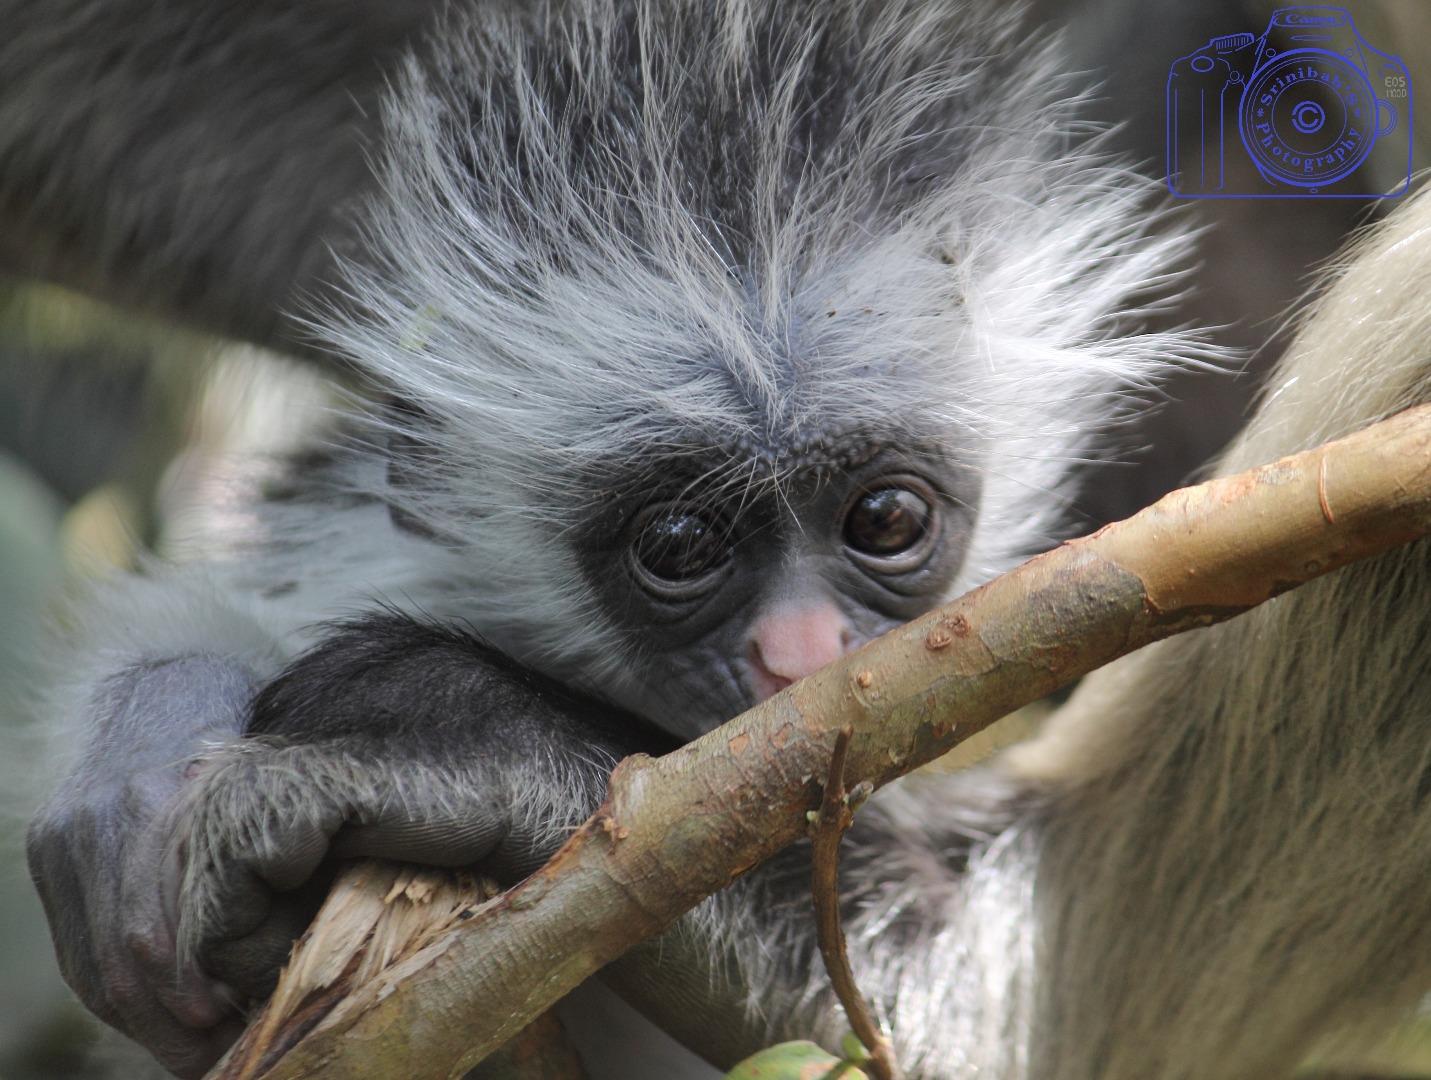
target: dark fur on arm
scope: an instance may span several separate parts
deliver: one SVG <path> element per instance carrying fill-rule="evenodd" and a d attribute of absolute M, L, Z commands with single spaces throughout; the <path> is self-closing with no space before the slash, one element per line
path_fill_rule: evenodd
<path fill-rule="evenodd" d="M 307 741 L 363 735 L 439 748 L 447 756 L 496 726 L 507 739 L 528 731 L 548 745 L 551 738 L 565 736 L 617 753 L 641 751 L 661 753 L 677 745 L 675 740 L 621 710 L 581 696 L 552 679 L 518 664 L 473 632 L 452 625 L 420 620 L 395 610 L 384 611 L 333 624 L 333 633 L 271 681 L 256 698 L 245 734 L 302 736 Z"/>
<path fill-rule="evenodd" d="M 596 808 L 614 762 L 633 751 L 660 752 L 674 744 L 623 712 L 576 695 L 513 662 L 470 633 L 389 610 L 335 625 L 329 637 L 294 662 L 258 694 L 244 739 L 221 750 L 208 763 L 182 815 L 185 862 L 180 949 L 222 980 L 258 997 L 265 992 L 295 933 L 304 925 L 318 899 L 299 887 L 322 880 L 335 858 L 376 857 L 434 865 L 479 868 L 504 883 L 513 883 L 546 861 L 570 830 Z"/>

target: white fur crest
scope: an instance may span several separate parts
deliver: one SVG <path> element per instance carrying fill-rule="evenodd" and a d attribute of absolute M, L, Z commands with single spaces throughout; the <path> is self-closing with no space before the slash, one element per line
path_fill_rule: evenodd
<path fill-rule="evenodd" d="M 415 518 L 460 541 L 475 579 L 491 585 L 472 597 L 474 623 L 523 657 L 570 672 L 621 650 L 601 626 L 564 538 L 610 493 L 648 478 L 623 471 L 633 461 L 654 467 L 718 449 L 726 454 L 707 474 L 712 487 L 779 484 L 794 452 L 843 433 L 944 447 L 985 475 L 979 522 L 960 590 L 1008 566 L 1042 536 L 1062 509 L 1055 495 L 1095 421 L 1117 411 L 1116 395 L 1203 351 L 1191 336 L 1118 334 L 1172 275 L 1187 246 L 1177 229 L 1151 235 L 1152 186 L 1108 161 L 1093 138 L 1078 136 L 1050 48 L 1021 46 L 1012 19 L 960 0 L 783 4 L 760 0 L 585 0 L 518 15 L 488 7 L 455 23 L 432 63 L 410 63 L 390 106 L 384 197 L 371 212 L 375 265 L 349 268 L 352 314 L 322 316 L 317 331 L 411 408 L 381 424 L 424 454 L 424 484 L 385 493 Z"/>

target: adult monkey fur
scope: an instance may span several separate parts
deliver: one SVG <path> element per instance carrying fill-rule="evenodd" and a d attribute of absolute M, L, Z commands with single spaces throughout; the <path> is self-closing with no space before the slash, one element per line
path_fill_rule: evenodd
<path fill-rule="evenodd" d="M 118 585 L 82 654 L 91 658 L 65 712 L 91 726 L 74 774 L 36 820 L 30 850 L 68 976 L 91 1005 L 182 1072 L 198 1071 L 228 1034 L 216 973 L 241 993 L 258 991 L 312 901 L 300 887 L 328 854 L 402 854 L 519 876 L 591 807 L 613 757 L 709 726 L 870 635 L 998 569 L 1043 538 L 1050 489 L 1117 392 L 1199 348 L 1188 336 L 1115 334 L 1183 252 L 1176 234 L 1149 235 L 1144 185 L 1069 137 L 1050 54 L 1018 45 L 1007 21 L 955 4 L 850 3 L 831 5 L 570 5 L 534 35 L 522 17 L 485 10 L 457 28 L 434 64 L 410 66 L 390 108 L 384 198 L 366 212 L 373 254 L 347 271 L 353 305 L 324 319 L 327 338 L 376 382 L 388 403 L 254 500 L 255 531 L 218 538 L 213 559 Z M 1317 1031 L 1407 1008 L 1425 988 L 1426 754 L 1427 587 L 1424 545 L 1279 601 L 1272 613 L 1162 650 L 1088 686 L 1043 739 L 975 778 L 909 782 L 868 806 L 850 840 L 850 912 L 858 969 L 917 1076 L 1205 1076 L 1210 1052 L 1227 1054 L 1226 1076 L 1285 1075 Z M 762 870 L 610 974 L 622 991 L 717 1062 L 781 1035 L 835 1032 L 840 1020 L 811 969 L 798 854 Z M 1422 205 L 1345 279 L 1240 450 L 1249 465 L 1425 397 L 1424 316 L 1386 288 L 1425 271 Z M 186 857 L 177 928 L 165 902 L 174 833 Z M 470 623 L 538 677 L 453 627 Z M 681 1005 L 694 997 L 706 1012 L 700 1031 L 682 1024 Z M 366 619 L 314 627 L 366 605 Z"/>

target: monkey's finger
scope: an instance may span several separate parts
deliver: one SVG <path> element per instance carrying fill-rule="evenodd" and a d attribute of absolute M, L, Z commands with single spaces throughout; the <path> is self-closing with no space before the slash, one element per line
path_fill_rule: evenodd
<path fill-rule="evenodd" d="M 255 849 L 241 856 L 242 863 L 274 890 L 283 892 L 295 889 L 308 882 L 321 863 L 330 853 L 332 838 L 341 825 L 341 819 L 334 813 L 319 818 L 292 822 L 280 831 L 267 831 Z"/>
<path fill-rule="evenodd" d="M 132 906 L 128 907 L 129 921 L 122 937 L 123 949 L 106 951 L 102 961 L 106 997 L 110 1005 L 107 1020 L 141 1042 L 164 1066 L 181 1077 L 196 1077 L 205 1074 L 236 1036 L 237 1014 L 216 984 L 194 965 L 178 963 L 173 929 L 154 902 L 146 906 L 150 917 L 137 917 Z"/>
<path fill-rule="evenodd" d="M 298 892 L 276 896 L 268 915 L 252 933 L 237 939 L 213 942 L 204 949 L 200 958 L 205 971 L 231 988 L 241 1000 L 252 1002 L 262 1001 L 271 994 L 282 966 L 287 960 L 294 941 L 308 928 L 327 891 L 328 881 L 315 881 Z"/>
<path fill-rule="evenodd" d="M 272 909 L 274 892 L 261 877 L 242 865 L 232 863 L 211 870 L 198 879 L 192 878 L 186 882 L 182 911 L 181 938 L 184 943 L 186 956 L 201 956 L 216 942 L 234 940 L 247 936 L 263 923 Z"/>
<path fill-rule="evenodd" d="M 243 1030 L 243 1024 L 235 1019 L 204 1031 L 195 1031 L 173 1023 L 157 1023 L 141 1028 L 132 1029 L 142 1041 L 145 1048 L 168 1070 L 184 1080 L 199 1080 L 208 1072 Z"/>
<path fill-rule="evenodd" d="M 482 871 L 503 884 L 513 884 L 528 877 L 548 861 L 566 835 L 562 831 L 544 830 L 535 832 L 525 830 L 511 832 L 482 862 Z"/>
<path fill-rule="evenodd" d="M 104 1005 L 98 1014 L 108 1023 L 141 1043 L 169 1070 L 181 1076 L 201 1075 L 216 1058 L 206 1030 L 187 1023 L 196 1013 L 177 986 L 173 969 L 156 979 L 149 965 L 129 954 L 108 951 L 101 958 L 101 983 Z M 199 1012 L 207 1007 L 201 998 L 193 1002 Z M 161 984 L 166 989 L 162 997 L 159 991 Z"/>
<path fill-rule="evenodd" d="M 329 852 L 330 839 L 344 820 L 341 806 L 325 804 L 309 805 L 302 815 L 275 822 L 265 802 L 249 789 L 236 789 L 235 783 L 215 783 L 191 821 L 185 849 L 185 877 L 181 904 L 184 940 L 195 953 L 202 953 L 214 943 L 241 939 L 253 933 L 269 916 L 276 894 L 288 892 L 308 883 Z"/>
<path fill-rule="evenodd" d="M 206 1075 L 244 1030 L 244 1022 L 234 1012 L 212 1027 L 201 1030 L 190 1029 L 161 1019 L 143 1028 L 134 1029 L 136 1038 L 142 1039 L 142 1045 L 170 1072 L 184 1080 L 199 1080 Z"/>
<path fill-rule="evenodd" d="M 366 857 L 445 867 L 474 866 L 484 861 L 509 832 L 509 824 L 505 814 L 488 814 L 480 812 L 461 818 L 447 817 L 422 820 L 394 817 L 368 824 L 344 826 L 333 839 L 331 852 L 339 858 Z"/>

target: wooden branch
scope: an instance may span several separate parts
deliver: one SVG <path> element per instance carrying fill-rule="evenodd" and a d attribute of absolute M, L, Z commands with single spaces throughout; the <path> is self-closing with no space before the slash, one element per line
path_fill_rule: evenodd
<path fill-rule="evenodd" d="M 846 774 L 879 786 L 929 761 L 993 720 L 1146 643 L 1233 616 L 1308 579 L 1431 532 L 1431 407 L 1420 407 L 1335 443 L 1238 475 L 1175 492 L 1135 517 L 1063 546 L 897 630 L 774 696 L 726 725 L 660 760 L 631 757 L 614 770 L 606 802 L 540 871 L 499 898 L 464 911 L 460 920 L 329 1007 L 279 1060 L 260 1074 L 266 1080 L 364 1075 L 420 1078 L 456 1076 L 495 1050 L 556 1001 L 633 944 L 662 931 L 694 905 L 805 833 L 837 731 L 852 728 Z"/>
<path fill-rule="evenodd" d="M 325 1016 L 334 1003 L 469 916 L 472 908 L 502 893 L 497 884 L 463 873 L 374 860 L 361 860 L 340 875 L 310 927 L 296 944 L 274 993 L 215 1071 L 233 1080 L 250 1080 L 259 1076 Z M 586 1080 L 586 1073 L 556 1014 L 547 1011 L 537 1017 L 469 1074 L 466 1080 Z"/>
<path fill-rule="evenodd" d="M 845 789 L 845 768 L 852 731 L 848 726 L 838 733 L 819 810 L 812 813 L 812 892 L 819 949 L 834 990 L 851 1023 L 852 1029 L 871 1056 L 867 1066 L 877 1080 L 904 1080 L 890 1038 L 879 1026 L 858 988 L 850 965 L 839 903 L 838 874 L 838 854 L 843 835 L 853 822 L 855 809 L 871 792 L 868 782 L 861 782 L 852 793 Z"/>

